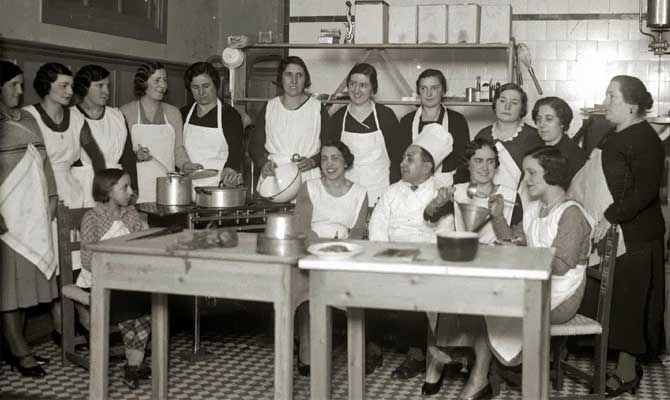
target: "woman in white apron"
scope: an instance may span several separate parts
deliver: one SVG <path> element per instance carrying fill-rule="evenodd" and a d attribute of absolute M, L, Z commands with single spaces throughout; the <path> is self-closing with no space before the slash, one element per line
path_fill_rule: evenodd
<path fill-rule="evenodd" d="M 551 323 L 563 323 L 575 315 L 581 302 L 585 285 L 585 271 L 590 251 L 590 237 L 594 221 L 579 203 L 567 197 L 566 192 L 570 179 L 567 159 L 554 147 L 546 146 L 533 151 L 523 159 L 524 180 L 532 200 L 524 210 L 523 223 L 511 228 L 503 216 L 504 201 L 501 195 L 493 196 L 489 202 L 493 218 L 493 227 L 499 240 L 513 240 L 534 247 L 554 247 L 556 251 L 552 264 L 551 299 Z M 475 316 L 468 318 L 465 332 L 458 332 L 452 327 L 449 336 L 465 338 L 474 346 L 476 361 L 460 397 L 467 398 L 491 394 L 494 390 L 488 381 L 488 372 L 493 353 L 504 365 L 518 365 L 521 359 L 522 342 L 522 319 L 487 316 L 483 319 Z"/>
<path fill-rule="evenodd" d="M 164 96 L 167 90 L 167 72 L 161 63 L 152 61 L 140 65 L 135 73 L 133 90 L 136 99 L 120 107 L 130 131 L 137 158 L 138 194 L 137 203 L 156 202 L 156 178 L 166 176 L 167 172 L 174 172 L 178 166 L 185 174 L 202 167 L 191 163 L 184 147 L 182 134 L 183 122 L 180 112 L 176 107 L 163 101 Z"/>
<path fill-rule="evenodd" d="M 400 119 L 400 126 L 401 138 L 405 141 L 407 146 L 414 141 L 426 125 L 436 123 L 442 125 L 453 138 L 452 151 L 439 167 L 437 165 L 434 176 L 439 186 L 451 186 L 454 182 L 454 176 L 457 170 L 461 165 L 466 145 L 470 142 L 469 128 L 466 119 L 462 114 L 446 108 L 442 103 L 442 98 L 446 95 L 447 85 L 446 79 L 440 70 L 428 69 L 422 72 L 417 79 L 416 88 L 421 104 L 417 110 L 410 112 Z"/>
<path fill-rule="evenodd" d="M 403 154 L 408 144 L 399 140 L 399 124 L 397 118 L 391 109 L 379 104 L 375 104 L 372 98 L 378 89 L 377 73 L 374 67 L 366 63 L 361 63 L 355 65 L 349 73 L 347 79 L 348 92 L 351 102 L 347 107 L 339 110 L 333 115 L 329 124 L 329 137 L 336 140 L 340 140 L 349 146 L 356 159 L 356 164 L 351 170 L 347 171 L 347 178 L 365 187 L 368 192 L 368 205 L 373 207 L 390 184 L 400 180 L 400 164 Z"/>
<path fill-rule="evenodd" d="M 181 111 L 184 122 L 184 146 L 191 161 L 200 165 L 206 169 L 216 170 L 216 175 L 193 181 L 193 186 L 216 186 L 221 182 L 226 186 L 236 186 L 243 182 L 241 173 L 243 152 L 243 127 L 241 115 L 232 107 L 221 102 L 217 95 L 221 82 L 217 70 L 208 62 L 198 62 L 189 66 L 185 74 L 186 88 L 190 90 L 195 100 L 194 105 L 182 107 Z"/>
<path fill-rule="evenodd" d="M 95 203 L 92 194 L 92 185 L 95 172 L 107 168 L 120 168 L 126 171 L 131 177 L 133 189 L 137 191 L 137 179 L 135 155 L 132 148 L 132 142 L 122 113 L 116 108 L 106 106 L 110 94 L 109 83 L 109 71 L 102 67 L 95 65 L 86 65 L 77 72 L 74 78 L 74 94 L 82 101 L 76 106 L 71 108 L 71 112 L 78 115 L 86 121 L 80 137 L 80 142 L 82 147 L 81 160 L 84 168 L 80 168 L 77 172 L 82 172 L 78 177 L 84 190 L 85 200 L 84 207 L 93 207 Z"/>
<path fill-rule="evenodd" d="M 295 212 L 297 231 L 305 234 L 310 242 L 319 239 L 363 239 L 366 230 L 367 212 L 367 201 L 365 188 L 345 178 L 345 171 L 353 166 L 355 162 L 354 156 L 345 144 L 339 141 L 326 141 L 321 148 L 320 155 L 321 178 L 312 179 L 302 184 L 301 188 L 297 196 Z M 309 316 L 307 303 L 302 303 L 297 312 L 299 342 L 298 361 L 298 372 L 304 376 L 309 375 Z"/>
<path fill-rule="evenodd" d="M 498 149 L 500 164 L 494 183 L 518 190 L 524 205 L 528 202 L 529 198 L 521 181 L 522 172 L 521 167 L 522 160 L 528 151 L 544 145 L 536 129 L 524 123 L 523 119 L 528 112 L 528 97 L 524 90 L 515 83 L 505 83 L 494 97 L 493 106 L 496 116 L 496 122 L 484 128 L 477 133 L 476 138 L 483 138 L 495 142 Z"/>
<path fill-rule="evenodd" d="M 2 333 L 9 348 L 3 357 L 24 377 L 41 377 L 47 374 L 40 366 L 49 360 L 34 355 L 23 333 L 26 309 L 42 303 L 48 303 L 58 299 L 55 248 L 52 238 L 50 219 L 55 216 L 57 194 L 56 183 L 41 133 L 35 121 L 29 113 L 18 108 L 23 90 L 23 73 L 17 66 L 7 61 L 0 61 L 0 85 L 1 89 L 0 104 L 0 143 L 0 312 L 2 319 Z M 60 317 L 55 306 L 53 310 L 54 322 Z"/>
<path fill-rule="evenodd" d="M 269 101 L 261 111 L 256 126 L 251 135 L 249 146 L 249 153 L 255 165 L 261 172 L 260 179 L 274 175 L 274 169 L 277 165 L 294 161 L 301 172 L 302 181 L 320 177 L 320 166 L 319 151 L 326 134 L 326 124 L 328 120 L 328 114 L 325 108 L 320 102 L 304 91 L 312 85 L 309 72 L 303 60 L 295 56 L 290 56 L 281 61 L 278 70 L 277 81 L 281 83 L 283 93 Z"/>

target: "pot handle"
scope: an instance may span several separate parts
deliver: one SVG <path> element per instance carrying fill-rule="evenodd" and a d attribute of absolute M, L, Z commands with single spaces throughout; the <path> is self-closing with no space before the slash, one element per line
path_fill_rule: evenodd
<path fill-rule="evenodd" d="M 212 192 L 210 191 L 205 189 L 204 187 L 196 186 L 194 190 L 195 190 L 195 192 L 199 194 L 212 195 Z"/>

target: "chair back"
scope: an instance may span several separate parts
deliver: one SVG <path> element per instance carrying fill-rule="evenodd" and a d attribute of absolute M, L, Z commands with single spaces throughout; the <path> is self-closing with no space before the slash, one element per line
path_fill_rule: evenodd
<path fill-rule="evenodd" d="M 85 213 L 92 208 L 88 208 L 70 209 L 60 200 L 57 207 L 58 248 L 60 271 L 60 277 L 59 281 L 60 289 L 64 286 L 73 284 L 72 257 L 72 252 L 80 249 L 80 227 L 81 221 Z"/>
<path fill-rule="evenodd" d="M 603 329 L 603 336 L 607 337 L 609 326 L 611 303 L 613 293 L 614 275 L 617 249 L 618 237 L 617 225 L 612 225 L 605 236 L 598 245 L 598 250 L 600 254 L 601 260 L 598 268 L 587 268 L 589 276 L 599 280 L 599 296 L 596 319 L 601 325 Z"/>

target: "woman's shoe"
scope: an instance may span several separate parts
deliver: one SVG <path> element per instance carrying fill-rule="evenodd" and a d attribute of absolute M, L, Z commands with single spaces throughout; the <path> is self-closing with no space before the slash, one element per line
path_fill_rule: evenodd
<path fill-rule="evenodd" d="M 7 361 L 10 366 L 11 371 L 17 370 L 23 377 L 40 378 L 48 375 L 40 365 L 36 365 L 31 367 L 24 367 L 21 363 L 21 359 L 18 358 L 12 355 L 8 355 Z"/>
<path fill-rule="evenodd" d="M 303 363 L 299 358 L 298 361 L 298 365 L 297 363 L 298 371 L 301 376 L 308 377 L 310 376 L 310 365 L 308 364 Z"/>
<path fill-rule="evenodd" d="M 612 378 L 617 381 L 618 385 L 615 389 L 606 388 L 606 393 L 605 397 L 609 398 L 616 397 L 624 393 L 629 392 L 633 395 L 635 395 L 637 390 L 640 386 L 643 374 L 643 370 L 638 364 L 636 367 L 636 377 L 630 381 L 624 382 L 618 375 L 614 374 L 608 374 L 608 378 Z"/>
<path fill-rule="evenodd" d="M 421 392 L 423 396 L 431 396 L 439 392 L 441 389 L 443 383 L 444 375 L 444 369 L 440 377 L 437 382 L 434 383 L 424 382 L 422 386 Z"/>
<path fill-rule="evenodd" d="M 487 385 L 486 385 L 478 391 L 470 396 L 466 397 L 459 397 L 459 400 L 476 400 L 491 399 L 494 395 L 494 391 L 492 387 L 491 383 L 487 383 Z"/>
<path fill-rule="evenodd" d="M 33 357 L 38 365 L 46 365 L 51 363 L 50 359 L 42 357 L 35 355 L 33 355 Z"/>

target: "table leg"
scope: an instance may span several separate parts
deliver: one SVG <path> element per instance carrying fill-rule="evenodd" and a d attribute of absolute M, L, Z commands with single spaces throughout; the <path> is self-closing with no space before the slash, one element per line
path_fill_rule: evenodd
<path fill-rule="evenodd" d="M 550 288 L 550 281 L 526 280 L 525 303 L 526 315 L 523 321 L 523 335 L 522 398 L 528 400 L 548 400 L 549 388 L 549 350 Z"/>
<path fill-rule="evenodd" d="M 108 385 L 108 372 L 109 338 L 110 330 L 109 326 L 110 312 L 110 290 L 106 289 L 98 282 L 94 281 L 91 290 L 91 303 L 90 356 L 90 377 L 89 400 L 102 400 L 107 399 Z"/>
<path fill-rule="evenodd" d="M 347 308 L 348 328 L 348 377 L 349 399 L 364 399 L 365 395 L 365 318 L 364 309 L 360 308 Z"/>
<path fill-rule="evenodd" d="M 311 367 L 310 384 L 311 400 L 329 400 L 331 397 L 331 374 L 332 352 L 332 309 L 316 295 L 310 299 L 310 363 Z M 311 291 L 317 290 L 312 283 L 315 282 L 313 271 L 310 278 Z"/>
<path fill-rule="evenodd" d="M 161 293 L 153 293 L 152 296 L 152 399 L 157 400 L 168 399 L 168 352 L 169 348 L 168 299 L 168 295 Z"/>
<path fill-rule="evenodd" d="M 180 358 L 190 362 L 195 362 L 211 358 L 213 354 L 201 349 L 200 342 L 200 316 L 199 297 L 194 295 L 194 313 L 193 346 L 192 351 L 185 351 L 180 354 Z"/>
<path fill-rule="evenodd" d="M 293 389 L 293 350 L 294 312 L 289 294 L 280 301 L 274 303 L 275 322 L 274 335 L 275 350 L 274 361 L 274 385 L 275 389 L 274 400 L 288 400 L 292 399 Z"/>

